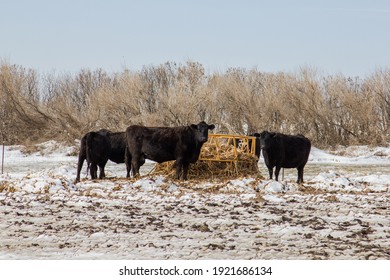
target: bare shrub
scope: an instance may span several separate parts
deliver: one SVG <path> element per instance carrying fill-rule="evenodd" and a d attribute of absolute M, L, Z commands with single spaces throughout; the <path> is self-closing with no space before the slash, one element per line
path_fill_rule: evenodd
<path fill-rule="evenodd" d="M 7 143 L 22 143 L 26 141 L 43 141 L 49 139 L 72 141 L 88 131 L 106 127 L 114 131 L 123 130 L 131 124 L 142 124 L 152 126 L 171 126 L 186 125 L 204 120 L 216 124 L 216 132 L 245 134 L 267 130 L 293 134 L 301 133 L 308 137 L 318 146 L 361 144 L 387 144 L 390 140 L 389 132 L 390 116 L 390 69 L 381 69 L 364 79 L 346 77 L 342 75 L 322 76 L 314 68 L 304 67 L 295 73 L 265 73 L 255 69 L 231 68 L 224 72 L 206 74 L 204 67 L 200 63 L 189 61 L 184 64 L 169 62 L 156 66 L 145 66 L 141 71 L 124 71 L 110 74 L 100 69 L 93 71 L 85 69 L 74 75 L 67 74 L 55 75 L 54 73 L 41 76 L 35 71 L 1 61 L 0 76 L 0 110 L 2 139 L 6 138 Z"/>
<path fill-rule="evenodd" d="M 3 62 L 0 67 L 0 96 L 1 108 L 0 110 L 2 135 L 6 143 L 16 143 L 21 142 L 32 137 L 38 140 L 38 136 L 35 130 L 44 130 L 51 121 L 50 117 L 46 112 L 46 108 L 41 104 L 38 89 L 38 80 L 37 73 L 32 70 L 26 70 L 25 68 L 14 65 L 11 66 Z"/>
<path fill-rule="evenodd" d="M 133 124 L 138 124 L 143 123 L 142 120 L 143 112 L 141 107 L 139 98 L 141 86 L 141 82 L 138 75 L 126 71 L 116 76 L 116 82 L 115 86 L 106 86 L 99 89 L 92 97 L 88 99 L 88 103 L 86 117 L 86 121 L 89 125 L 87 126 L 88 130 L 100 128 L 107 128 L 116 131 L 125 130 L 128 125 Z"/>

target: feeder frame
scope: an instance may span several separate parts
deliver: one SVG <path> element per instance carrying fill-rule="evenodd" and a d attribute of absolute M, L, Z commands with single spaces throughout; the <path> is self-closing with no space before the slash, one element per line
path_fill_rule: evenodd
<path fill-rule="evenodd" d="M 209 134 L 208 146 L 215 147 L 216 153 L 214 156 L 214 158 L 206 157 L 201 153 L 198 160 L 205 161 L 232 162 L 246 161 L 238 158 L 238 154 L 239 154 L 237 150 L 240 149 L 240 153 L 248 154 L 253 157 L 257 156 L 256 155 L 256 137 L 252 136 L 248 136 L 228 134 Z M 223 143 L 227 146 L 231 145 L 233 148 L 233 158 L 222 158 L 220 153 L 225 151 L 223 150 L 221 141 L 225 140 L 227 144 Z M 252 140 L 250 146 L 249 144 L 249 140 Z"/>

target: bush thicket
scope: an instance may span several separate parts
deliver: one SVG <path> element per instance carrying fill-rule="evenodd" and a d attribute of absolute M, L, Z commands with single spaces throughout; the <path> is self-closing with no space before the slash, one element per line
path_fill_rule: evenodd
<path fill-rule="evenodd" d="M 84 69 L 73 75 L 67 74 L 40 74 L 34 70 L 3 62 L 0 66 L 0 119 L 1 136 L 7 144 L 23 144 L 51 139 L 73 141 L 89 131 L 104 128 L 120 131 L 132 124 L 141 124 L 149 126 L 171 126 L 186 125 L 204 120 L 216 124 L 216 132 L 244 134 L 266 130 L 295 134 L 301 133 L 310 138 L 316 146 L 364 144 L 378 145 L 390 142 L 389 130 L 390 120 L 390 69 L 379 70 L 364 79 L 346 77 L 342 75 L 320 76 L 315 69 L 303 68 L 295 73 L 267 73 L 254 69 L 231 68 L 222 73 L 206 73 L 204 68 L 200 63 L 189 61 L 183 65 L 170 62 L 156 66 L 146 66 L 140 71 L 124 70 L 118 73 L 108 73 L 101 69 L 92 70 Z"/>

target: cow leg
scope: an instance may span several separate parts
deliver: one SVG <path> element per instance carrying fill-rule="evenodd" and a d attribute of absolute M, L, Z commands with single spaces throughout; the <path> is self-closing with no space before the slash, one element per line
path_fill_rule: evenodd
<path fill-rule="evenodd" d="M 102 164 L 99 164 L 99 171 L 100 169 L 99 179 L 101 179 L 105 178 L 105 166 L 106 162 Z"/>
<path fill-rule="evenodd" d="M 188 176 L 189 163 L 188 162 L 184 162 L 186 163 L 183 163 L 183 180 L 187 180 Z"/>
<path fill-rule="evenodd" d="M 145 161 L 145 156 L 142 154 L 140 157 L 139 161 L 139 165 L 140 167 L 144 165 Z"/>
<path fill-rule="evenodd" d="M 133 177 L 139 177 L 140 173 L 139 175 L 140 161 L 139 156 L 133 156 L 131 162 L 132 171 L 133 173 Z"/>
<path fill-rule="evenodd" d="M 126 174 L 126 178 L 129 178 L 130 177 L 131 169 L 131 162 L 130 164 L 126 164 L 126 172 L 127 170 Z"/>
<path fill-rule="evenodd" d="M 298 184 L 302 184 L 303 182 L 303 172 L 304 168 L 305 167 L 301 166 L 297 168 L 298 172 L 298 177 L 297 182 Z"/>
<path fill-rule="evenodd" d="M 177 159 L 176 162 L 176 179 L 179 180 L 181 175 L 181 173 L 183 169 L 183 160 L 181 159 Z"/>
<path fill-rule="evenodd" d="M 126 177 L 128 178 L 130 177 L 130 173 L 132 165 L 131 163 L 132 159 L 130 152 L 129 153 L 128 148 L 126 148 L 125 155 L 125 160 L 127 172 Z M 134 171 L 133 172 L 134 174 Z"/>
<path fill-rule="evenodd" d="M 273 176 L 273 168 L 268 167 L 269 175 L 269 179 L 271 180 Z"/>
<path fill-rule="evenodd" d="M 97 164 L 93 163 L 91 163 L 90 167 L 90 171 L 91 179 L 96 179 L 97 177 Z"/>
<path fill-rule="evenodd" d="M 275 169 L 275 180 L 278 181 L 278 178 L 281 167 L 280 166 L 276 166 Z"/>
<path fill-rule="evenodd" d="M 98 168 L 96 164 L 93 172 L 94 176 L 93 180 L 94 179 L 97 179 L 97 174 Z"/>
<path fill-rule="evenodd" d="M 79 182 L 80 180 L 80 175 L 84 160 L 86 159 L 86 155 L 80 152 L 78 160 L 77 174 L 75 182 Z"/>
<path fill-rule="evenodd" d="M 139 177 L 140 176 L 139 171 L 139 163 L 136 161 L 132 160 L 132 165 L 131 163 L 132 170 L 132 174 L 134 178 L 137 177 Z"/>
<path fill-rule="evenodd" d="M 99 179 L 103 179 L 105 177 L 104 168 L 104 167 L 99 166 L 100 173 L 99 174 Z"/>

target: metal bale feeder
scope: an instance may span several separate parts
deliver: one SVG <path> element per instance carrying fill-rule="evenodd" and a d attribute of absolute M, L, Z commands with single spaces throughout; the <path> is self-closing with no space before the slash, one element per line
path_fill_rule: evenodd
<path fill-rule="evenodd" d="M 259 175 L 258 165 L 257 167 L 258 158 L 255 153 L 256 149 L 256 144 L 255 137 L 250 136 L 223 134 L 209 134 L 209 139 L 202 147 L 198 161 L 194 164 L 190 164 L 188 174 L 189 178 L 204 179 L 226 177 L 237 177 L 251 175 Z M 174 161 L 157 164 L 151 174 L 161 174 L 170 176 L 174 176 L 175 172 L 173 167 Z"/>

